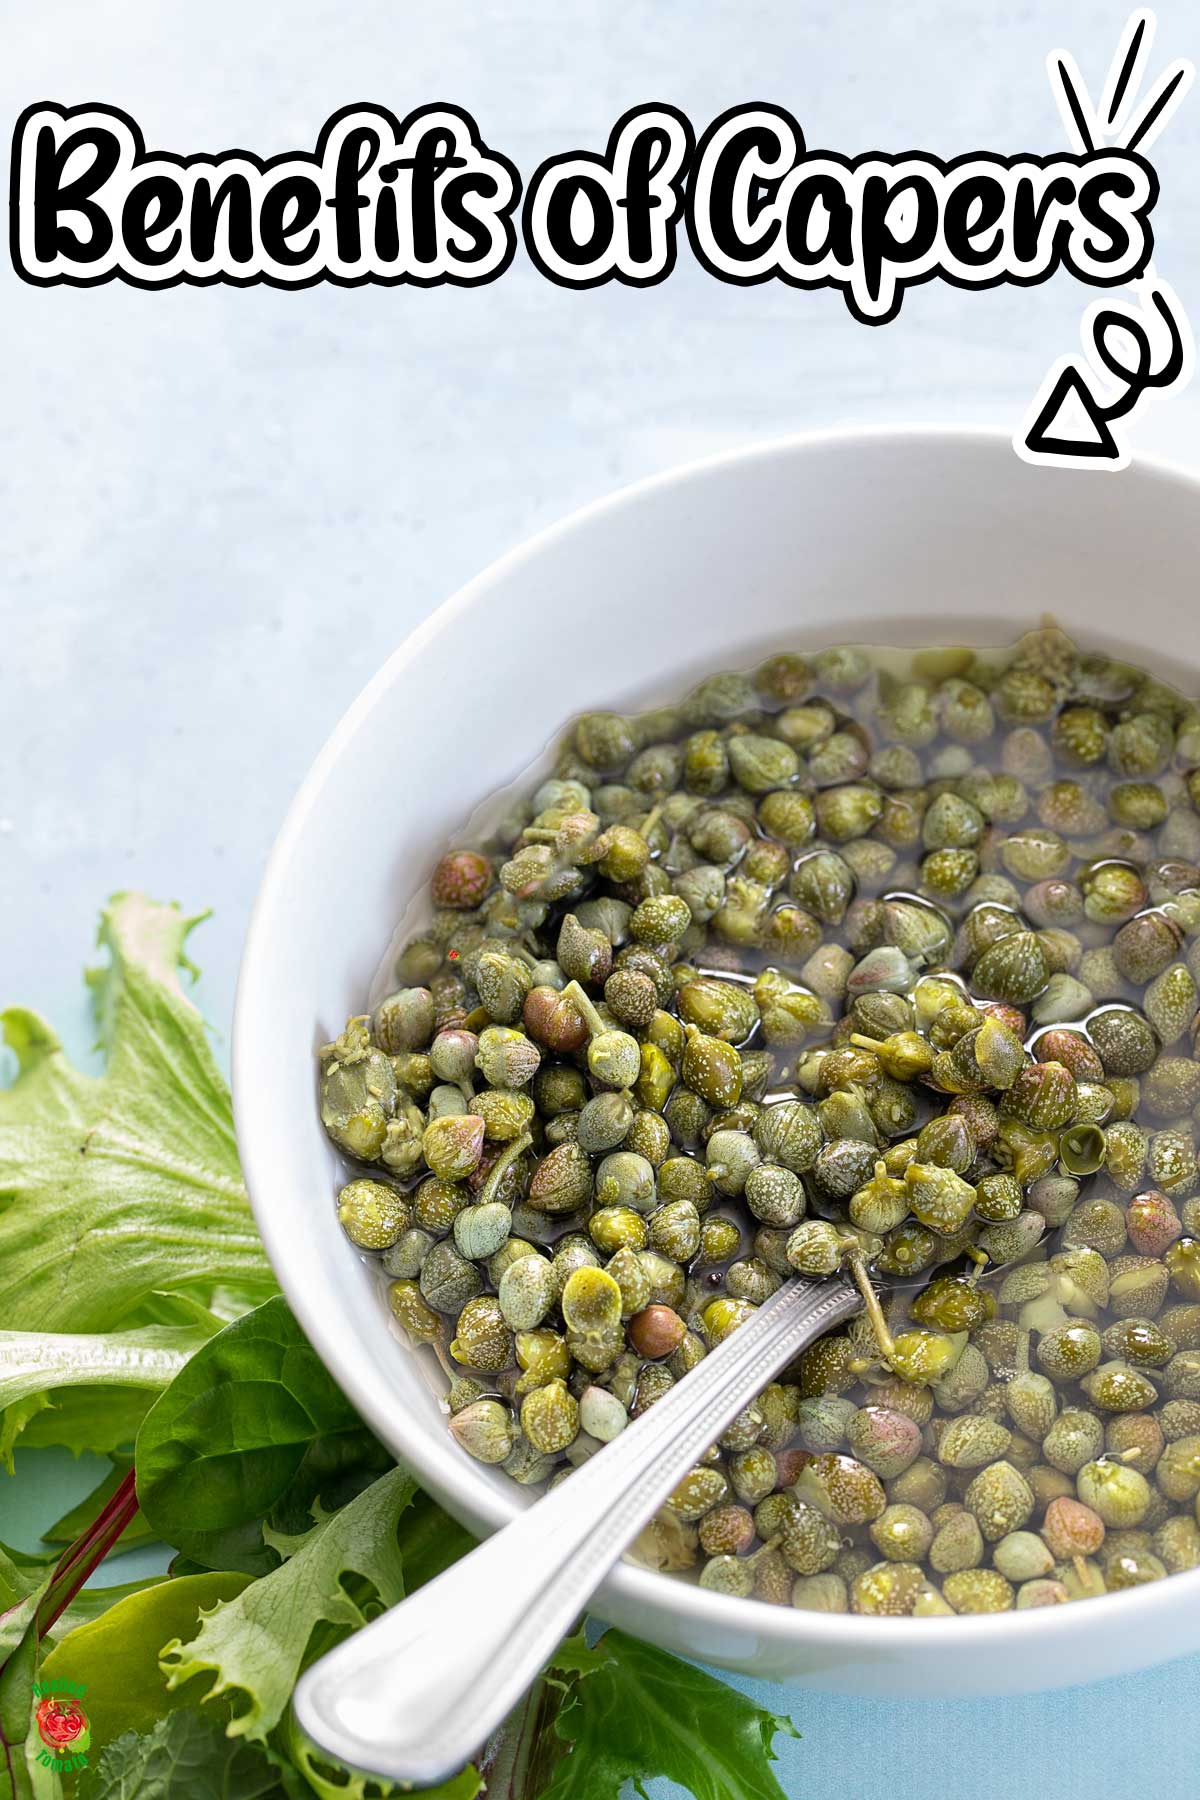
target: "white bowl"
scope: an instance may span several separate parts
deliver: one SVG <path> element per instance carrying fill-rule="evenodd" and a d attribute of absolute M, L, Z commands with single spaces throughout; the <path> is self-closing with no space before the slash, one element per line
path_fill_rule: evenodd
<path fill-rule="evenodd" d="M 675 697 L 704 672 L 751 664 L 771 649 L 856 641 L 879 644 L 1006 643 L 1048 614 L 1090 646 L 1122 651 L 1193 690 L 1200 509 L 1196 484 L 1168 470 L 1137 465 L 1122 474 L 1031 469 L 997 435 L 957 431 L 905 430 L 803 438 L 714 459 L 641 484 L 583 511 L 501 560 L 444 604 L 387 662 L 334 732 L 292 806 L 266 870 L 245 948 L 234 1027 L 234 1093 L 240 1150 L 259 1226 L 283 1289 L 316 1349 L 369 1424 L 455 1516 L 480 1535 L 505 1524 L 530 1496 L 456 1447 L 425 1367 L 393 1334 L 377 1275 L 345 1243 L 332 1204 L 338 1165 L 317 1119 L 313 1051 L 361 1006 L 395 923 L 477 801 L 525 772 L 571 715 L 593 706 L 629 707 Z M 821 1615 L 713 1595 L 680 1580 L 621 1564 L 595 1599 L 597 1614 L 671 1650 L 726 1667 L 873 1695 L 934 1695 L 1026 1691 L 1111 1675 L 1200 1649 L 1200 1571 L 1089 1603 L 985 1617 L 912 1621 Z"/>

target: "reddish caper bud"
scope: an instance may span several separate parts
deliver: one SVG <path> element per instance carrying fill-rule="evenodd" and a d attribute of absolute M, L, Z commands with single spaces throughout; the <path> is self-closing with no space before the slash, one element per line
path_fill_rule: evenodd
<path fill-rule="evenodd" d="M 660 1304 L 652 1304 L 633 1316 L 628 1323 L 628 1336 L 635 1350 L 646 1358 L 658 1360 L 670 1355 L 678 1348 L 686 1334 L 686 1324 L 671 1307 Z"/>
<path fill-rule="evenodd" d="M 479 906 L 487 894 L 493 882 L 492 866 L 488 859 L 478 852 L 470 850 L 457 850 L 444 855 L 436 865 L 431 884 L 433 901 L 437 906 L 470 911 Z"/>
<path fill-rule="evenodd" d="M 1183 1225 L 1173 1203 L 1163 1194 L 1154 1189 L 1134 1196 L 1127 1209 L 1126 1222 L 1132 1247 L 1142 1256 L 1157 1258 L 1183 1235 Z"/>
<path fill-rule="evenodd" d="M 430 1049 L 430 1064 L 441 1082 L 461 1084 L 471 1082 L 480 1041 L 474 1032 L 461 1028 L 451 1028 L 438 1033 Z"/>
<path fill-rule="evenodd" d="M 1069 1029 L 1052 1027 L 1039 1035 L 1032 1050 L 1038 1062 L 1055 1062 L 1068 1069 L 1077 1081 L 1099 1082 L 1104 1080 L 1104 1066 L 1094 1048 L 1080 1032 Z"/>
<path fill-rule="evenodd" d="M 589 1037 L 588 1025 L 571 1000 L 552 987 L 540 986 L 531 989 L 525 999 L 522 1013 L 524 1028 L 535 1041 L 558 1054 L 569 1055 L 582 1047 Z"/>

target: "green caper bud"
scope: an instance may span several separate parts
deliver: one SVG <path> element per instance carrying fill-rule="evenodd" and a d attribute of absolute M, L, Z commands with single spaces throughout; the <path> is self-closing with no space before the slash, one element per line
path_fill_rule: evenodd
<path fill-rule="evenodd" d="M 382 1151 L 397 1104 L 396 1074 L 386 1055 L 372 1046 L 365 1017 L 349 1020 L 343 1034 L 321 1052 L 322 1064 L 320 1116 L 329 1137 L 350 1155 L 366 1162 L 376 1159 Z"/>
<path fill-rule="evenodd" d="M 505 1321 L 497 1298 L 492 1295 L 478 1294 L 465 1304 L 458 1316 L 450 1351 L 455 1360 L 469 1367 L 485 1370 L 499 1370 L 507 1367 L 512 1360 L 514 1344 L 513 1335 Z"/>
<path fill-rule="evenodd" d="M 372 1027 L 376 1042 L 390 1055 L 426 1049 L 433 1035 L 434 1019 L 433 997 L 426 987 L 411 987 L 398 990 L 379 1004 L 373 1017 Z"/>
<path fill-rule="evenodd" d="M 1005 1111 L 1035 1131 L 1061 1130 L 1075 1118 L 1077 1104 L 1077 1090 L 1074 1077 L 1068 1069 L 1054 1061 L 1038 1061 L 1023 1069 L 1016 1077 L 1008 1092 L 1005 1102 Z"/>
<path fill-rule="evenodd" d="M 985 1539 L 990 1542 L 996 1542 L 1014 1530 L 1019 1530 L 1033 1513 L 1035 1502 L 1033 1493 L 1023 1476 L 1010 1462 L 999 1460 L 985 1467 L 973 1479 L 965 1492 L 964 1503 L 975 1518 Z"/>
<path fill-rule="evenodd" d="M 633 756 L 636 746 L 633 730 L 627 720 L 612 712 L 593 712 L 584 715 L 577 721 L 573 736 L 575 749 L 582 762 L 590 769 L 609 774 L 621 769 Z"/>
<path fill-rule="evenodd" d="M 811 1277 L 830 1276 L 841 1267 L 845 1248 L 842 1234 L 829 1222 L 819 1219 L 809 1219 L 800 1223 L 790 1235 L 787 1242 L 787 1257 L 790 1265 L 797 1273 Z"/>
<path fill-rule="evenodd" d="M 485 1261 L 499 1250 L 510 1234 L 512 1218 L 510 1209 L 501 1202 L 486 1202 L 464 1208 L 456 1215 L 453 1228 L 455 1245 L 462 1257 L 474 1261 Z"/>
<path fill-rule="evenodd" d="M 1049 977 L 1043 945 L 1033 933 L 1017 932 L 998 941 L 980 957 L 973 970 L 972 981 L 977 991 L 986 997 L 1020 1006 L 1034 1000 L 1046 987 Z"/>
<path fill-rule="evenodd" d="M 745 1131 L 725 1129 L 713 1132 L 706 1147 L 708 1178 L 722 1194 L 735 1195 L 742 1193 L 750 1176 L 759 1165 L 759 1153 L 753 1138 Z"/>
<path fill-rule="evenodd" d="M 851 1587 L 851 1608 L 856 1613 L 872 1616 L 911 1616 L 921 1595 L 929 1585 L 919 1565 L 905 1562 L 880 1562 L 858 1576 Z"/>
<path fill-rule="evenodd" d="M 1147 988 L 1142 1000 L 1146 1016 L 1162 1044 L 1169 1046 L 1177 1042 L 1195 1019 L 1200 998 L 1192 973 L 1184 963 L 1173 963 L 1155 978 Z"/>
<path fill-rule="evenodd" d="M 627 1149 L 606 1155 L 595 1172 L 595 1200 L 602 1207 L 630 1207 L 640 1212 L 647 1212 L 653 1208 L 656 1198 L 656 1181 L 653 1165 L 644 1157 Z"/>
<path fill-rule="evenodd" d="M 984 1321 L 994 1309 L 994 1303 L 989 1293 L 975 1285 L 968 1279 L 950 1276 L 937 1277 L 912 1302 L 912 1315 L 919 1323 L 952 1333 L 972 1329 Z"/>
<path fill-rule="evenodd" d="M 483 1152 L 485 1121 L 480 1115 L 468 1114 L 448 1116 L 434 1120 L 425 1129 L 422 1142 L 422 1152 L 429 1169 L 444 1181 L 457 1181 L 471 1174 L 478 1165 Z"/>
<path fill-rule="evenodd" d="M 972 1568 L 948 1575 L 943 1583 L 942 1592 L 953 1611 L 961 1615 L 999 1612 L 1011 1609 L 1015 1603 L 1015 1594 L 1012 1584 L 999 1569 Z"/>
<path fill-rule="evenodd" d="M 381 1250 L 394 1245 L 411 1226 L 413 1217 L 411 1205 L 404 1195 L 382 1182 L 362 1178 L 349 1183 L 339 1191 L 337 1206 L 339 1223 L 353 1243 L 362 1249 Z"/>
<path fill-rule="evenodd" d="M 940 1382 L 950 1371 L 963 1350 L 964 1339 L 922 1329 L 914 1329 L 897 1334 L 887 1358 L 889 1366 L 901 1380 L 914 1383 Z"/>
<path fill-rule="evenodd" d="M 1022 1210 L 1023 1197 L 1020 1185 L 1011 1174 L 998 1173 L 983 1177 L 975 1186 L 975 1210 L 978 1217 L 989 1223 L 1000 1223 L 1016 1218 Z"/>
<path fill-rule="evenodd" d="M 1098 1456 L 1103 1448 L 1103 1428 L 1096 1415 L 1067 1407 L 1055 1420 L 1043 1440 L 1042 1453 L 1049 1465 L 1067 1474 L 1075 1475 L 1084 1465 Z"/>
<path fill-rule="evenodd" d="M 800 765 L 796 751 L 780 739 L 746 733 L 728 739 L 727 749 L 732 776 L 739 786 L 756 795 L 766 794 L 773 789 L 784 788 L 797 777 Z"/>
<path fill-rule="evenodd" d="M 747 1205 L 754 1217 L 769 1225 L 790 1228 L 799 1222 L 807 1208 L 803 1184 L 795 1173 L 775 1164 L 754 1164 L 745 1180 L 743 1190 Z"/>
<path fill-rule="evenodd" d="M 635 1114 L 633 1105 L 627 1092 L 607 1091 L 596 1095 L 583 1106 L 578 1119 L 575 1141 L 581 1150 L 594 1154 L 601 1154 L 615 1149 L 626 1142 L 633 1125 Z"/>
<path fill-rule="evenodd" d="M 930 1565 L 937 1574 L 945 1576 L 976 1568 L 983 1562 L 984 1546 L 982 1535 L 973 1514 L 963 1507 L 955 1510 L 939 1523 L 927 1553 Z"/>
<path fill-rule="evenodd" d="M 878 1268 L 884 1273 L 906 1276 L 918 1273 L 932 1264 L 937 1253 L 938 1240 L 932 1232 L 914 1220 L 908 1220 L 887 1234 L 883 1248 L 876 1260 Z"/>
<path fill-rule="evenodd" d="M 736 1050 L 731 1044 L 702 1032 L 695 1025 L 688 1025 L 681 1069 L 683 1082 L 711 1106 L 722 1108 L 735 1106 L 740 1098 L 742 1081 L 742 1066 Z"/>
<path fill-rule="evenodd" d="M 506 1026 L 490 1026 L 481 1033 L 478 1040 L 477 1065 L 489 1086 L 502 1089 L 515 1089 L 523 1087 L 533 1079 L 541 1062 L 541 1053 L 537 1045 L 521 1031 Z"/>
<path fill-rule="evenodd" d="M 577 1143 L 565 1143 L 550 1152 L 535 1168 L 529 1183 L 528 1204 L 538 1212 L 555 1215 L 576 1211 L 591 1199 L 593 1188 L 592 1166 L 586 1154 Z"/>
<path fill-rule="evenodd" d="M 555 1378 L 526 1394 L 522 1402 L 520 1416 L 522 1430 L 533 1448 L 542 1454 L 552 1455 L 565 1449 L 574 1441 L 579 1429 L 579 1405 L 563 1381 Z"/>
<path fill-rule="evenodd" d="M 515 1353 L 517 1363 L 522 1372 L 515 1385 L 516 1395 L 521 1396 L 554 1379 L 565 1380 L 570 1371 L 571 1355 L 563 1338 L 546 1327 L 515 1332 Z"/>
<path fill-rule="evenodd" d="M 911 1212 L 919 1222 L 935 1232 L 946 1236 L 953 1235 L 965 1225 L 974 1209 L 975 1189 L 950 1169 L 914 1162 L 907 1167 L 905 1178 Z"/>
<path fill-rule="evenodd" d="M 1146 1019 L 1131 1007 L 1113 1006 L 1104 1009 L 1088 1020 L 1088 1030 L 1092 1043 L 1100 1055 L 1107 1077 L 1141 1075 L 1151 1067 L 1158 1053 L 1158 1044 L 1153 1030 Z"/>
<path fill-rule="evenodd" d="M 851 1137 L 838 1137 L 821 1147 L 813 1165 L 813 1177 L 823 1193 L 840 1200 L 846 1200 L 869 1181 L 878 1155 L 874 1143 Z"/>
<path fill-rule="evenodd" d="M 450 1421 L 450 1431 L 461 1447 L 477 1460 L 487 1464 L 501 1463 L 510 1455 L 516 1441 L 516 1432 L 509 1408 L 493 1398 L 481 1398 L 455 1412 Z"/>
<path fill-rule="evenodd" d="M 557 1287 L 553 1266 L 546 1258 L 536 1254 L 522 1256 L 503 1271 L 498 1284 L 498 1300 L 505 1322 L 514 1332 L 530 1330 L 541 1324 L 554 1305 Z"/>
<path fill-rule="evenodd" d="M 869 1526 L 869 1534 L 877 1550 L 888 1561 L 900 1563 L 920 1563 L 928 1553 L 934 1537 L 934 1529 L 925 1513 L 914 1506 L 903 1504 L 892 1504 Z"/>
<path fill-rule="evenodd" d="M 441 1312 L 457 1314 L 466 1303 L 480 1293 L 483 1283 L 478 1270 L 447 1240 L 433 1245 L 422 1261 L 419 1279 L 421 1293 L 430 1306 Z"/>
<path fill-rule="evenodd" d="M 1200 1399 L 1200 1351 L 1182 1350 L 1172 1357 L 1163 1370 L 1162 1377 L 1163 1390 L 1170 1399 L 1180 1399 L 1193 1400 Z"/>
<path fill-rule="evenodd" d="M 1118 1529 L 1139 1525 L 1149 1510 L 1152 1497 L 1151 1490 L 1144 1476 L 1128 1464 L 1103 1461 L 1090 1461 L 1079 1470 L 1076 1479 L 1079 1499 L 1099 1515 L 1107 1528 Z"/>
<path fill-rule="evenodd" d="M 390 1277 L 414 1280 L 418 1277 L 424 1260 L 436 1240 L 433 1233 L 414 1227 L 404 1233 L 381 1257 L 382 1266 Z"/>
<path fill-rule="evenodd" d="M 1200 1491 L 1200 1434 L 1191 1434 L 1177 1439 L 1166 1445 L 1156 1467 L 1156 1481 L 1168 1500 L 1178 1503 L 1193 1502 Z"/>
<path fill-rule="evenodd" d="M 441 1322 L 439 1316 L 426 1302 L 416 1281 L 410 1278 L 392 1281 L 388 1289 L 388 1300 L 393 1315 L 411 1337 L 418 1342 L 434 1342 L 441 1336 Z"/>

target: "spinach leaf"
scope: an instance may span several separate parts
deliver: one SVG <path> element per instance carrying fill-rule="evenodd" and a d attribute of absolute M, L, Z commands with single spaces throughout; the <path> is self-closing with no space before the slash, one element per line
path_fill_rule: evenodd
<path fill-rule="evenodd" d="M 136 1458 L 138 1498 L 152 1531 L 199 1564 L 264 1574 L 279 1560 L 264 1538 L 262 1528 L 283 1534 L 309 1529 L 314 1499 L 329 1509 L 345 1503 L 392 1464 L 392 1458 L 367 1429 L 308 1344 L 284 1300 L 276 1297 L 228 1326 L 193 1356 L 147 1413 L 137 1436 Z"/>

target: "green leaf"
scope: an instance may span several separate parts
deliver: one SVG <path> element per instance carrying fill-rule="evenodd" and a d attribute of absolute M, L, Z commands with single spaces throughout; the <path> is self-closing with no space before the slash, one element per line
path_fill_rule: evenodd
<path fill-rule="evenodd" d="M 139 1425 L 155 1396 L 153 1389 L 83 1386 L 59 1389 L 52 1395 L 42 1393 L 27 1403 L 31 1413 L 19 1430 L 19 1450 L 63 1446 L 77 1455 L 90 1452 L 101 1456 L 132 1447 Z M 8 1415 L 20 1410 L 20 1406 L 8 1409 Z"/>
<path fill-rule="evenodd" d="M 43 1639 L 48 1650 L 53 1648 L 71 1631 L 100 1617 L 112 1607 L 129 1597 L 143 1592 L 166 1581 L 167 1576 L 150 1576 L 138 1580 L 109 1586 L 85 1586 L 73 1598 Z"/>
<path fill-rule="evenodd" d="M 109 1474 L 87 1495 L 65 1514 L 42 1532 L 42 1541 L 48 1544 L 70 1544 L 85 1531 L 116 1492 L 132 1464 L 132 1457 L 116 1456 Z M 118 1555 L 139 1544 L 152 1540 L 154 1534 L 140 1509 L 109 1554 Z"/>
<path fill-rule="evenodd" d="M 265 1573 L 275 1566 L 271 1534 L 308 1531 L 314 1501 L 320 1499 L 328 1511 L 352 1497 L 394 1461 L 358 1417 L 307 1342 L 283 1299 L 275 1298 L 225 1328 L 194 1355 L 148 1412 L 137 1437 L 138 1498 L 150 1525 L 161 1538 L 207 1566 L 239 1567 L 250 1573 Z M 266 1542 L 259 1520 L 266 1520 Z"/>
<path fill-rule="evenodd" d="M 196 920 L 134 894 L 116 896 L 101 917 L 100 940 L 110 953 L 109 966 L 92 981 L 108 1062 L 100 1078 L 86 1076 L 72 1066 L 49 1025 L 19 1007 L 0 1015 L 5 1040 L 17 1055 L 18 1077 L 0 1098 L 0 1318 L 11 1329 L 101 1332 L 118 1325 L 153 1293 L 187 1293 L 203 1303 L 222 1284 L 261 1300 L 276 1287 L 254 1226 L 239 1169 L 228 1091 L 212 1056 L 202 1020 L 179 986 L 185 939 Z"/>
<path fill-rule="evenodd" d="M 45 1584 L 57 1558 L 52 1552 L 42 1555 L 28 1553 L 0 1544 L 0 1621 L 37 1589 Z"/>
<path fill-rule="evenodd" d="M 797 1736 L 789 1720 L 770 1713 L 692 1665 L 615 1630 L 606 1633 L 596 1648 L 603 1660 L 578 1678 L 573 1697 L 558 1717 L 557 1732 L 573 1746 L 538 1800 L 612 1800 L 628 1780 L 642 1793 L 645 1781 L 665 1775 L 699 1800 L 787 1800 L 770 1764 L 774 1761 L 773 1741 L 778 1731 Z M 569 1640 L 565 1671 L 575 1675 L 579 1665 L 576 1640 Z"/>
<path fill-rule="evenodd" d="M 126 1732 L 106 1747 L 96 1764 L 79 1779 L 76 1800 L 177 1800 L 186 1795 L 187 1800 L 286 1800 L 286 1789 L 278 1772 L 259 1749 L 247 1743 L 228 1740 L 219 1724 L 184 1709 L 160 1718 L 147 1733 Z"/>
<path fill-rule="evenodd" d="M 278 1749 L 269 1748 L 267 1753 L 277 1759 L 285 1755 L 287 1762 L 302 1779 L 302 1790 L 306 1798 L 310 1793 L 322 1800 L 375 1800 L 376 1796 L 411 1795 L 413 1800 L 472 1800 L 485 1791 L 485 1783 L 473 1765 L 467 1765 L 455 1775 L 433 1788 L 403 1789 L 381 1777 L 375 1777 L 352 1770 L 332 1761 L 304 1732 L 290 1707 L 273 1740 Z"/>
<path fill-rule="evenodd" d="M 92 1388 L 117 1387 L 159 1391 L 167 1387 L 195 1351 L 206 1341 L 211 1332 L 199 1326 L 174 1327 L 152 1325 L 96 1334 L 0 1331 L 0 1407 L 9 1409 L 5 1432 L 0 1436 L 0 1454 L 11 1475 L 13 1471 L 9 1421 L 25 1401 L 57 1389 L 85 1386 Z"/>
<path fill-rule="evenodd" d="M 51 1574 L 47 1568 L 40 1580 L 19 1599 L 5 1603 L 0 1615 L 0 1800 L 32 1800 L 35 1781 L 25 1754 L 33 1713 L 32 1684 L 38 1668 L 37 1610 Z M 6 1578 L 10 1578 L 15 1565 L 6 1557 Z"/>
<path fill-rule="evenodd" d="M 477 1540 L 443 1510 L 431 1496 L 418 1489 L 401 1519 L 400 1543 L 403 1559 L 405 1591 L 411 1593 L 439 1574 L 475 1547 Z"/>
<path fill-rule="evenodd" d="M 229 1726 L 230 1733 L 262 1740 L 281 1721 L 314 1633 L 324 1624 L 350 1630 L 360 1627 L 377 1605 L 388 1607 L 404 1596 L 404 1579 L 397 1530 L 401 1515 L 412 1502 L 416 1486 L 405 1472 L 397 1468 L 381 1478 L 340 1511 L 320 1518 L 286 1562 L 204 1618 L 199 1634 L 189 1643 L 167 1645 L 161 1661 L 172 1690 L 201 1674 L 215 1677 L 205 1699 L 238 1691 L 245 1701 Z M 353 1599 L 345 1583 L 354 1576 L 368 1588 L 370 1598 Z"/>
<path fill-rule="evenodd" d="M 106 1608 L 101 1615 L 67 1633 L 44 1660 L 43 1676 L 84 1683 L 94 1749 L 100 1749 L 127 1731 L 149 1732 L 160 1716 L 181 1706 L 199 1705 L 203 1687 L 168 1689 L 158 1662 L 165 1645 L 195 1635 L 205 1610 L 235 1601 L 247 1585 L 247 1576 L 222 1571 L 149 1584 Z"/>

